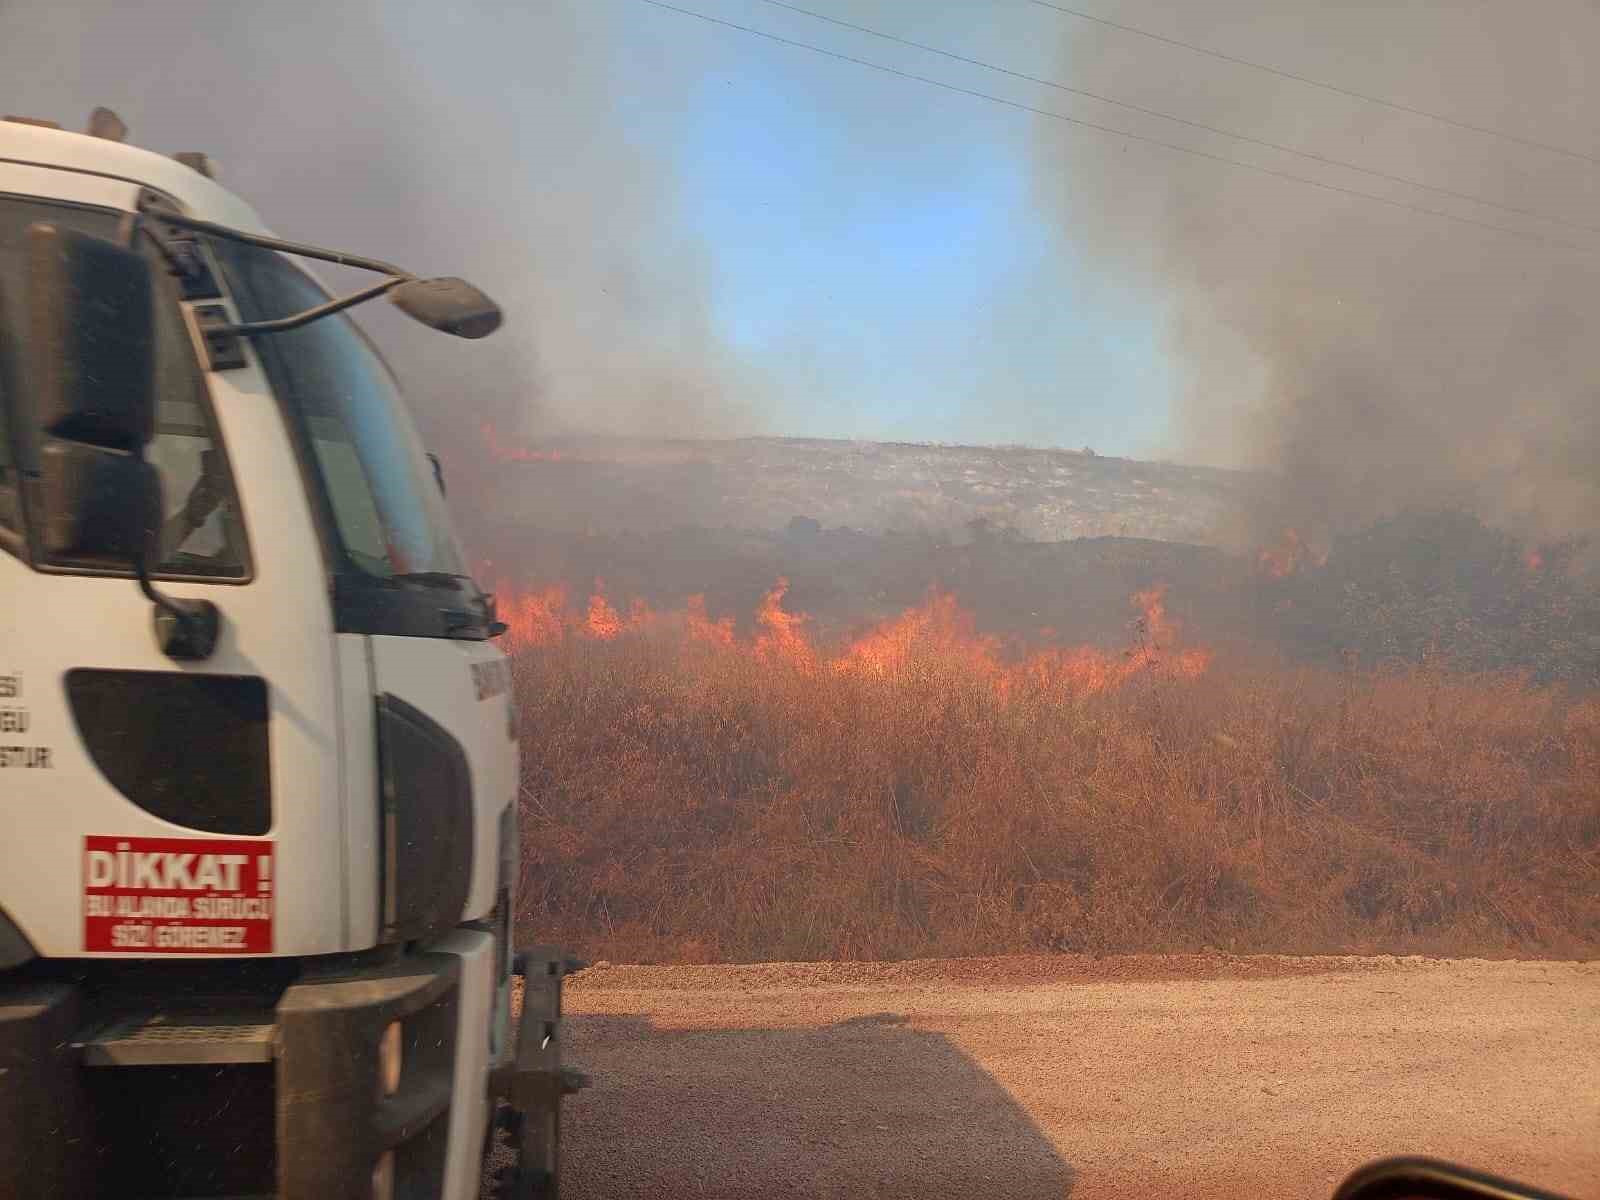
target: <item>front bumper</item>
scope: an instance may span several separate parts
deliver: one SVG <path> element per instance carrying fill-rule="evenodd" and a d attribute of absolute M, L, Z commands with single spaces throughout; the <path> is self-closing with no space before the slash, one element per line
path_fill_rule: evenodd
<path fill-rule="evenodd" d="M 457 1054 L 461 959 L 450 953 L 421 953 L 378 966 L 308 970 L 281 992 L 267 1016 L 267 1046 L 202 1036 L 238 1014 L 130 1016 L 131 1001 L 105 989 L 54 979 L 0 984 L 0 1197 L 83 1200 L 101 1196 L 259 1194 L 290 1200 L 372 1196 L 374 1169 L 393 1170 L 396 1198 L 443 1194 Z M 391 1022 L 400 1022 L 403 1068 L 394 1094 L 384 1095 L 379 1080 L 379 1042 Z M 185 996 L 162 996 L 162 1009 L 178 1009 Z"/>

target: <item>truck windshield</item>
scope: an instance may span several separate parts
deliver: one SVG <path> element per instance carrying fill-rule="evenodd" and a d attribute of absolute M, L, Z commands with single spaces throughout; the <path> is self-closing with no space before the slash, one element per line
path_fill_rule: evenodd
<path fill-rule="evenodd" d="M 404 576 L 465 575 L 464 562 L 440 492 L 393 376 L 359 328 L 342 312 L 295 330 L 258 338 L 253 343 L 280 398 L 301 428 L 327 499 L 337 544 L 348 562 L 367 576 L 388 579 Z M 278 319 L 325 302 L 328 293 L 280 253 L 230 242 L 212 241 L 244 321 Z"/>

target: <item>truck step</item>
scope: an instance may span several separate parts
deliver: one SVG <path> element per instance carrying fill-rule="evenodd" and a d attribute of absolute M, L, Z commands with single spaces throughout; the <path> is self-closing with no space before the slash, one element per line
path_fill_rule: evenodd
<path fill-rule="evenodd" d="M 275 1025 L 272 1012 L 218 1015 L 162 1013 L 144 1014 L 120 1019 L 78 1044 L 86 1066 L 202 1065 L 213 1064 L 268 1063 L 273 1059 Z"/>

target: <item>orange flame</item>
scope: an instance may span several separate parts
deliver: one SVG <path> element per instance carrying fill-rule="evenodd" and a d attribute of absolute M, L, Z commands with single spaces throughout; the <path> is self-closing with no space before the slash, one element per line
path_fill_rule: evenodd
<path fill-rule="evenodd" d="M 933 660 L 987 683 L 1004 697 L 1022 683 L 1067 694 L 1087 694 L 1115 687 L 1143 674 L 1182 679 L 1197 678 L 1209 668 L 1213 655 L 1207 648 L 1179 647 L 1180 627 L 1167 611 L 1164 585 L 1137 592 L 1130 600 L 1140 614 L 1131 622 L 1132 646 L 1120 653 L 1088 646 L 1007 651 L 1000 638 L 976 632 L 974 617 L 951 594 L 933 589 L 924 602 L 878 624 L 829 653 L 820 652 L 809 634 L 810 616 L 784 608 L 789 583 L 780 577 L 757 606 L 753 638 L 741 642 L 732 617 L 711 618 L 703 595 L 690 596 L 674 626 L 685 640 L 721 651 L 752 654 L 763 662 L 809 673 L 817 670 L 885 679 Z M 603 581 L 597 580 L 582 609 L 569 612 L 564 585 L 511 592 L 500 614 L 509 627 L 508 646 L 513 652 L 555 644 L 567 638 L 608 641 L 668 624 L 642 600 L 634 600 L 625 619 L 607 596 Z"/>
<path fill-rule="evenodd" d="M 1261 549 L 1257 556 L 1257 567 L 1260 572 L 1272 578 L 1284 578 L 1297 570 L 1304 548 L 1296 529 L 1286 527 L 1276 545 Z"/>
<path fill-rule="evenodd" d="M 1258 553 L 1256 563 L 1258 572 L 1270 578 L 1280 579 L 1296 574 L 1308 563 L 1319 568 L 1326 565 L 1328 558 L 1328 551 L 1314 549 L 1306 543 L 1296 529 L 1288 526 L 1283 532 L 1275 545 L 1261 549 Z"/>
<path fill-rule="evenodd" d="M 508 627 L 507 637 L 512 644 L 522 646 L 536 646 L 558 641 L 564 636 L 567 592 L 564 585 L 557 584 L 537 590 L 513 591 L 503 604 L 497 596 L 497 615 Z"/>
<path fill-rule="evenodd" d="M 486 421 L 481 423 L 480 429 L 488 452 L 493 459 L 503 462 L 554 462 L 567 460 L 569 456 L 560 451 L 541 451 L 512 445 L 503 440 L 492 423 Z"/>
<path fill-rule="evenodd" d="M 1141 613 L 1131 624 L 1132 646 L 1119 656 L 1091 647 L 1037 651 L 1023 665 L 1023 675 L 1037 684 L 1080 692 L 1095 692 L 1121 684 L 1146 671 L 1191 680 L 1206 672 L 1214 656 L 1211 650 L 1200 648 L 1175 649 L 1180 634 L 1178 623 L 1167 614 L 1165 584 L 1135 593 L 1130 601 Z"/>
<path fill-rule="evenodd" d="M 1177 629 L 1175 624 L 1167 615 L 1165 603 L 1165 585 L 1159 585 L 1133 594 L 1132 601 L 1141 611 L 1141 615 L 1134 623 L 1136 646 L 1148 647 L 1152 652 L 1162 645 L 1169 645 L 1177 639 Z"/>
<path fill-rule="evenodd" d="M 596 578 L 595 589 L 589 599 L 585 626 L 589 636 L 601 640 L 613 640 L 623 632 L 623 622 L 604 594 L 604 581 Z"/>
<path fill-rule="evenodd" d="M 919 647 L 935 647 L 947 654 L 955 654 L 977 673 L 992 674 L 999 662 L 999 639 L 976 634 L 973 615 L 962 609 L 952 595 L 934 589 L 923 604 L 880 624 L 850 644 L 834 665 L 838 669 L 859 671 L 878 676 L 884 676 L 905 669 Z"/>
<path fill-rule="evenodd" d="M 755 648 L 758 655 L 791 663 L 798 666 L 810 666 L 815 658 L 804 628 L 810 618 L 805 614 L 788 613 L 781 605 L 789 586 L 788 578 L 780 577 L 764 597 L 757 610 L 756 621 L 762 631 L 757 637 Z"/>
<path fill-rule="evenodd" d="M 685 617 L 689 635 L 696 640 L 724 647 L 732 647 L 735 640 L 733 617 L 724 617 L 715 621 L 708 617 L 703 593 L 687 597 Z"/>
<path fill-rule="evenodd" d="M 596 578 L 593 592 L 589 598 L 583 629 L 586 635 L 597 640 L 610 641 L 627 632 L 638 632 L 655 620 L 655 613 L 642 598 L 634 598 L 630 604 L 628 617 L 623 618 L 606 596 L 604 580 Z"/>

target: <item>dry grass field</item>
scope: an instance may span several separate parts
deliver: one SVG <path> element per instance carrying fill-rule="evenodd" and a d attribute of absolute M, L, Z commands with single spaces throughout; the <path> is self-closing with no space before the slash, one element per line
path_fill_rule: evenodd
<path fill-rule="evenodd" d="M 1437 666 L 1335 670 L 1288 667 L 1258 656 L 1188 644 L 1154 588 L 1130 599 L 1127 646 L 1114 650 L 984 638 L 954 599 L 943 594 L 851 638 L 821 639 L 777 588 L 739 624 L 696 603 L 669 614 L 553 588 L 501 595 L 511 627 L 523 740 L 524 930 L 597 958 L 649 962 L 884 959 L 1036 952 L 1196 951 L 1593 957 L 1600 948 L 1600 699 L 1512 675 L 1454 673 Z"/>

